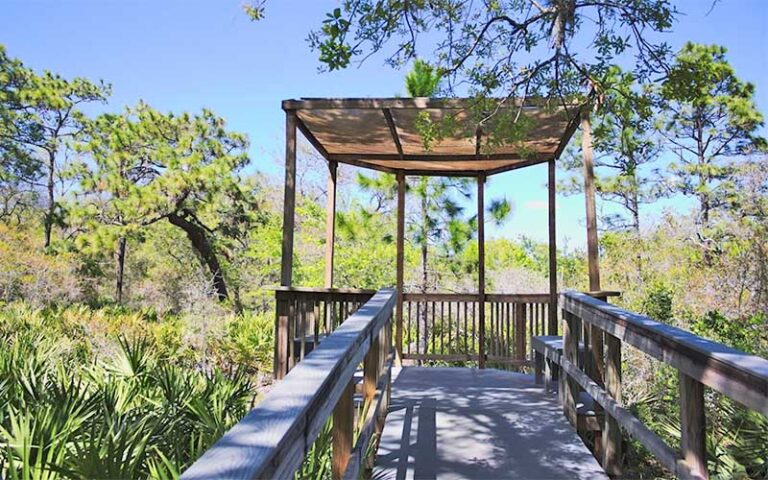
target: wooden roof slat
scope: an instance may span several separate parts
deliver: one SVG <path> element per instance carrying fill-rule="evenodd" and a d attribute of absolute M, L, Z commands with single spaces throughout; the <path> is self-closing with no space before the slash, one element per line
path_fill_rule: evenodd
<path fill-rule="evenodd" d="M 477 100 L 470 98 L 325 98 L 310 98 L 283 101 L 283 109 L 296 112 L 297 127 L 314 147 L 328 160 L 391 173 L 427 172 L 434 175 L 463 176 L 489 175 L 548 161 L 559 157 L 578 125 L 580 108 L 575 106 L 549 105 L 537 100 L 527 101 L 522 105 L 520 99 L 507 101 L 501 109 L 503 116 L 492 118 L 481 126 L 470 123 Z M 527 126 L 527 136 L 495 147 L 492 153 L 483 153 L 483 141 L 493 134 L 496 123 L 518 112 L 521 107 Z M 449 118 L 459 127 L 441 135 L 427 146 L 418 124 L 423 115 L 436 122 Z"/>

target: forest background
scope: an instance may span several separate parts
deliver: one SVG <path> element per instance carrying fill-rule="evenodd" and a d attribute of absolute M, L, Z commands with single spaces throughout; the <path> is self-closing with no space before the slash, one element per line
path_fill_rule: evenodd
<path fill-rule="evenodd" d="M 60 61 L 31 52 L 35 67 L 28 65 L 18 31 L 0 51 L 0 334 L 7 347 L 0 352 L 0 414 L 0 471 L 9 475 L 26 463 L 69 478 L 107 471 L 121 477 L 175 475 L 236 421 L 270 384 L 274 321 L 273 288 L 279 284 L 282 213 L 281 141 L 244 127 L 241 134 L 213 110 L 193 108 L 178 92 L 176 112 L 154 107 L 152 98 L 175 92 L 158 90 L 127 102 L 121 82 L 138 89 L 136 78 L 70 75 L 46 70 Z M 752 353 L 768 357 L 768 187 L 762 107 L 765 89 L 748 82 L 765 73 L 765 52 L 756 50 L 757 77 L 742 77 L 722 43 L 741 52 L 735 36 L 712 35 L 706 43 L 692 43 L 683 29 L 668 52 L 670 69 L 650 83 L 621 61 L 598 71 L 605 87 L 593 124 L 597 162 L 602 288 L 621 291 L 620 305 Z M 471 292 L 477 287 L 476 215 L 471 185 L 409 179 L 405 290 Z M 488 292 L 545 292 L 549 283 L 544 198 L 546 170 L 533 168 L 492 178 L 489 192 L 491 234 L 486 246 Z M 395 284 L 394 179 L 342 165 L 339 177 L 335 286 L 373 288 Z M 327 165 L 304 141 L 300 144 L 294 284 L 305 286 L 323 285 Z M 709 441 L 715 472 L 759 478 L 767 476 L 768 421 L 714 395 L 707 399 L 715 410 Z M 587 289 L 579 134 L 558 164 L 560 241 L 558 283 L 562 288 Z M 626 361 L 625 403 L 674 443 L 675 375 L 640 355 Z M 323 56 L 323 47 L 339 47 L 333 30 L 321 27 L 306 45 L 301 40 L 323 20 L 321 13 L 296 41 L 312 71 L 319 62 L 332 70 L 342 67 L 345 55 Z M 81 416 L 83 404 L 59 402 L 73 392 L 97 392 L 109 406 Z M 403 71 L 389 70 L 373 86 L 392 94 L 407 93 Z M 257 30 L 270 21 L 270 4 L 256 3 L 246 9 L 256 23 L 237 10 L 248 28 Z M 205 81 L 231 84 L 240 53 L 232 49 L 231 65 L 209 64 L 217 73 Z M 749 9 L 715 1 L 712 14 L 741 20 Z M 655 472 L 652 460 L 637 447 L 626 461 L 644 472 Z M 129 449 L 132 462 L 120 462 L 97 446 L 111 443 Z M 281 63 L 261 67 L 270 75 L 298 73 Z M 244 98 L 235 123 L 241 125 L 254 105 Z M 49 437 L 53 426 L 72 435 L 69 444 Z M 434 94 L 455 94 L 447 73 Z M 682 5 L 709 22 L 708 10 L 695 3 Z M 10 6 L 20 20 L 41 8 Z M 321 8 L 328 26 L 339 22 L 334 8 Z M 280 95 L 271 95 L 271 103 L 255 107 L 279 112 Z M 181 447 L 161 433 L 176 430 L 185 436 Z M 390 59 L 391 63 L 409 69 L 413 58 Z M 153 21 L 180 22 L 165 10 Z M 72 12 L 53 11 L 44 18 L 69 18 Z M 353 84 L 348 74 L 320 73 Z M 756 4 L 756 17 L 765 19 L 765 8 Z M 44 447 L 15 450 L 23 442 Z M 205 406 L 220 405 L 212 417 Z M 430 202 L 426 216 L 419 199 Z M 469 88 L 464 94 L 489 94 Z"/>

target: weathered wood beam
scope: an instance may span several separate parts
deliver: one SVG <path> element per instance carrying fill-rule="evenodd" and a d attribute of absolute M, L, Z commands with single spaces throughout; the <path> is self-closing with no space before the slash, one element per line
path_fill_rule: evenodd
<path fill-rule="evenodd" d="M 558 327 L 557 322 L 558 297 L 557 276 L 557 250 L 556 227 L 556 171 L 555 160 L 553 159 L 548 162 L 548 222 L 549 244 L 549 299 L 548 322 L 548 335 L 556 335 Z"/>
<path fill-rule="evenodd" d="M 478 284 L 479 306 L 479 368 L 485 368 L 485 250 L 484 199 L 485 175 L 480 175 L 477 180 L 478 189 L 477 194 L 478 237 Z"/>
<path fill-rule="evenodd" d="M 404 247 L 405 225 L 405 193 L 406 187 L 404 174 L 398 172 L 397 177 L 398 192 L 397 195 L 397 221 L 396 244 L 396 289 L 397 293 L 396 328 L 396 333 L 395 346 L 397 355 L 396 359 L 399 363 L 402 358 L 402 347 L 403 325 L 404 311 L 403 313 L 404 301 Z"/>
<path fill-rule="evenodd" d="M 281 285 L 289 287 L 292 283 L 292 271 L 294 232 L 295 220 L 296 156 L 296 139 L 297 119 L 295 111 L 286 111 L 286 122 L 285 139 L 286 143 L 285 164 L 284 203 L 283 207 L 284 213 L 282 239 L 281 280 Z"/>
<path fill-rule="evenodd" d="M 587 247 L 590 291 L 600 290 L 599 256 L 598 247 L 598 235 L 597 230 L 595 189 L 594 176 L 594 163 L 591 126 L 588 109 L 582 109 L 581 114 L 582 144 L 584 171 L 584 191 L 586 211 L 587 235 Z"/>
<path fill-rule="evenodd" d="M 404 155 L 403 150 L 397 129 L 392 116 L 390 109 L 384 108 L 382 111 L 384 115 L 391 134 L 400 158 L 402 159 Z"/>
<path fill-rule="evenodd" d="M 570 120 L 561 138 L 558 146 L 552 157 L 556 160 L 559 159 L 565 149 L 579 126 L 581 119 L 581 112 L 586 107 L 582 105 L 576 108 L 575 115 Z"/>
<path fill-rule="evenodd" d="M 475 105 L 478 100 L 471 98 L 458 98 L 405 97 L 401 98 L 308 98 L 283 100 L 281 107 L 285 110 L 318 109 L 422 109 L 428 108 L 435 109 L 466 109 Z M 539 108 L 546 105 L 546 99 L 527 97 L 523 108 Z M 504 102 L 511 108 L 521 106 L 521 99 L 508 99 Z M 571 106 L 571 108 L 577 108 L 576 104 Z"/>
<path fill-rule="evenodd" d="M 402 161 L 443 162 L 447 163 L 452 162 L 461 162 L 482 160 L 485 161 L 547 161 L 553 156 L 542 154 L 531 154 L 524 157 L 517 153 L 493 153 L 484 155 L 480 154 L 440 154 L 436 153 L 414 154 L 403 154 L 402 157 L 398 154 L 388 153 L 331 153 L 330 159 L 339 161 L 356 160 L 364 161 L 369 160 L 374 161 L 387 161 L 398 162 Z"/>
<path fill-rule="evenodd" d="M 327 186 L 326 226 L 325 264 L 325 288 L 333 288 L 334 268 L 335 230 L 336 204 L 337 176 L 338 164 L 334 161 L 328 162 L 329 174 Z"/>

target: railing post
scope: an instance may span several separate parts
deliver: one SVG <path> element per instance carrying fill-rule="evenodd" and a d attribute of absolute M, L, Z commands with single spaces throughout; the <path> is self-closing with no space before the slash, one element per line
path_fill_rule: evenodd
<path fill-rule="evenodd" d="M 353 401 L 354 389 L 354 382 L 350 381 L 341 396 L 333 412 L 332 439 L 332 479 L 337 480 L 342 479 L 347 468 L 351 455 L 353 443 L 354 405 Z"/>
<path fill-rule="evenodd" d="M 275 342 L 275 349 L 273 374 L 275 379 L 282 379 L 287 374 L 288 368 L 288 303 L 281 295 L 278 291 L 276 297 Z"/>
<path fill-rule="evenodd" d="M 404 294 L 404 248 L 405 222 L 404 218 L 405 212 L 405 177 L 403 173 L 397 173 L 398 192 L 397 197 L 397 222 L 396 245 L 396 292 L 397 296 L 395 345 L 396 351 L 395 360 L 399 365 L 402 359 L 402 345 Z"/>
<path fill-rule="evenodd" d="M 606 392 L 617 402 L 621 405 L 621 340 L 615 336 L 605 333 L 604 337 L 605 345 L 605 363 L 604 380 Z M 622 436 L 619 424 L 615 419 L 606 412 L 604 416 L 603 437 L 603 468 L 610 475 L 620 475 L 622 459 Z"/>
<path fill-rule="evenodd" d="M 585 370 L 588 376 L 600 386 L 604 386 L 604 368 L 605 370 L 603 331 L 595 325 L 584 322 L 584 332 L 585 338 L 583 343 L 586 349 Z M 594 453 L 596 458 L 603 459 L 603 451 L 602 430 L 593 431 L 594 437 Z M 595 402 L 594 407 L 595 417 L 598 418 L 604 415 L 603 408 Z"/>
<path fill-rule="evenodd" d="M 575 315 L 563 309 L 563 316 L 564 320 L 563 327 L 563 355 L 574 367 L 578 368 L 579 339 L 580 325 L 579 319 Z M 578 399 L 579 387 L 576 381 L 571 379 L 570 375 L 566 373 L 565 369 L 561 369 L 560 374 L 560 388 L 564 413 L 574 427 L 578 425 L 577 420 L 576 403 Z"/>
<path fill-rule="evenodd" d="M 679 387 L 681 423 L 681 454 L 692 473 L 697 474 L 703 478 L 708 478 L 705 441 L 706 433 L 706 424 L 704 406 L 704 385 L 680 371 L 679 376 Z"/>
<path fill-rule="evenodd" d="M 384 329 L 386 328 L 386 324 L 372 341 L 371 346 L 364 359 L 364 372 L 363 391 L 364 401 L 368 402 L 375 396 L 379 373 L 381 359 L 380 355 L 381 347 L 381 341 L 385 334 Z"/>

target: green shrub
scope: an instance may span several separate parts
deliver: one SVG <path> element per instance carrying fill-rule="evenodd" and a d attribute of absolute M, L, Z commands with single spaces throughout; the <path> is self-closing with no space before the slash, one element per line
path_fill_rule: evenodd
<path fill-rule="evenodd" d="M 156 337 L 120 336 L 113 354 L 98 356 L 92 353 L 97 350 L 75 320 L 84 316 L 117 329 L 116 319 L 131 320 L 151 331 L 156 326 L 138 314 L 128 315 L 109 311 L 41 310 L 15 305 L 3 310 L 0 320 L 0 339 L 6 348 L 0 349 L 0 477 L 9 479 L 102 478 L 172 478 L 189 465 L 247 412 L 253 399 L 254 385 L 244 368 L 197 370 L 172 354 L 173 344 L 167 352 L 157 348 L 158 343 L 177 336 L 174 322 L 162 323 Z"/>

